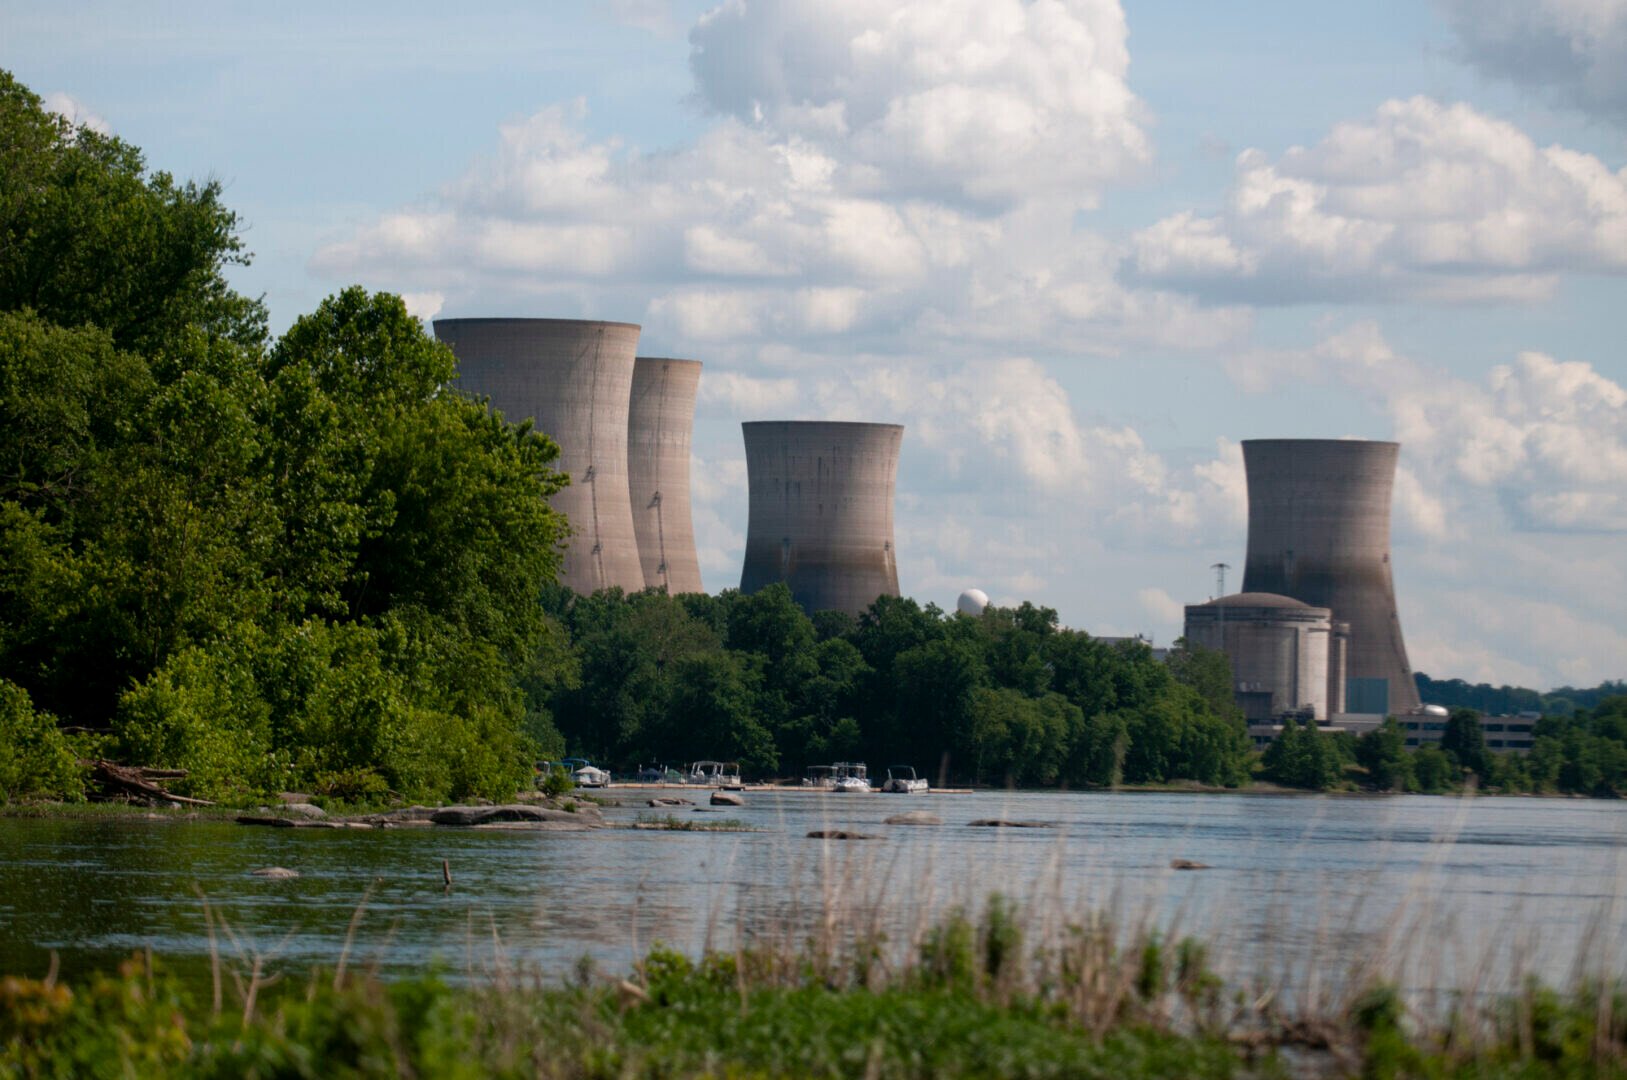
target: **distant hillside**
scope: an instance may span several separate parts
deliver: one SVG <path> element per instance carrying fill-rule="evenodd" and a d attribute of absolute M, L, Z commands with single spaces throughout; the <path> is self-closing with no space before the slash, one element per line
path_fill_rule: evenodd
<path fill-rule="evenodd" d="M 1608 680 L 1592 688 L 1560 687 L 1546 694 L 1529 688 L 1505 686 L 1495 687 L 1488 684 L 1469 684 L 1460 679 L 1437 680 L 1419 671 L 1414 675 L 1423 703 L 1441 705 L 1449 708 L 1466 707 L 1491 715 L 1535 711 L 1550 715 L 1568 715 L 1578 709 L 1592 709 L 1605 698 L 1627 694 L 1627 680 Z"/>

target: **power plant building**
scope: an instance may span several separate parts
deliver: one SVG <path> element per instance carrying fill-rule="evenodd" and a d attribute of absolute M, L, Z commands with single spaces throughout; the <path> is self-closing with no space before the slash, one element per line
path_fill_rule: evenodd
<path fill-rule="evenodd" d="M 871 423 L 765 421 L 742 424 L 748 469 L 749 517 L 741 591 L 749 594 L 775 582 L 786 582 L 798 604 L 807 611 L 840 610 L 858 616 L 881 595 L 899 595 L 893 535 L 894 493 L 903 429 L 900 425 Z"/>
<path fill-rule="evenodd" d="M 623 323 L 556 319 L 474 318 L 435 320 L 434 332 L 458 357 L 460 390 L 485 397 L 510 423 L 529 419 L 561 447 L 556 467 L 570 476 L 570 485 L 553 497 L 552 505 L 567 516 L 572 532 L 563 560 L 561 583 L 582 594 L 614 586 L 633 593 L 646 587 L 630 500 L 628 468 L 628 417 L 640 326 Z"/>
<path fill-rule="evenodd" d="M 1331 695 L 1341 694 L 1345 676 L 1343 624 L 1334 622 L 1331 611 L 1278 594 L 1240 593 L 1185 608 L 1184 634 L 1188 643 L 1224 652 L 1232 665 L 1234 695 L 1250 724 L 1267 724 L 1288 715 L 1324 722 L 1342 710 L 1342 702 Z"/>
<path fill-rule="evenodd" d="M 1419 701 L 1396 610 L 1389 549 L 1391 497 L 1399 449 L 1398 443 L 1348 440 L 1285 439 L 1242 442 L 1250 512 L 1243 594 L 1278 594 L 1325 610 L 1349 628 L 1345 703 L 1330 702 L 1333 711 L 1404 713 L 1418 708 Z"/>
<path fill-rule="evenodd" d="M 697 388 L 703 364 L 695 360 L 638 357 L 634 365 L 627 433 L 627 461 L 634 529 L 645 584 L 673 595 L 703 592 L 690 510 L 690 453 Z"/>

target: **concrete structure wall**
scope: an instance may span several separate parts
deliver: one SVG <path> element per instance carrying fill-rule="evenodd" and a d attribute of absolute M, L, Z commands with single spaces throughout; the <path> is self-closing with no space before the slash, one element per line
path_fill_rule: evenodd
<path fill-rule="evenodd" d="M 1329 644 L 1327 697 L 1329 712 L 1334 715 L 1346 712 L 1346 681 L 1348 677 L 1349 623 L 1335 619 L 1331 624 Z"/>
<path fill-rule="evenodd" d="M 1249 500 L 1249 527 L 1243 591 L 1282 594 L 1331 611 L 1350 626 L 1347 666 L 1349 678 L 1384 677 L 1390 684 L 1389 710 L 1402 713 L 1418 705 L 1418 696 L 1404 644 L 1394 598 L 1389 546 L 1392 487 L 1399 448 L 1397 443 L 1342 440 L 1289 439 L 1243 441 Z"/>
<path fill-rule="evenodd" d="M 749 518 L 741 590 L 748 594 L 776 581 L 787 582 L 797 602 L 809 612 L 831 609 L 858 615 L 881 595 L 899 595 L 893 536 L 894 491 L 903 427 L 895 424 L 767 421 L 743 423 L 748 472 Z"/>
<path fill-rule="evenodd" d="M 612 586 L 635 592 L 645 587 L 629 496 L 627 459 L 629 403 L 640 327 L 634 324 L 556 319 L 475 318 L 435 320 L 435 335 L 451 347 L 459 362 L 459 391 L 489 398 L 492 407 L 513 423 L 529 418 L 561 447 L 556 467 L 570 476 L 571 484 L 553 498 L 552 505 L 566 515 L 572 530 L 563 559 L 561 582 L 581 594 Z"/>
<path fill-rule="evenodd" d="M 1243 593 L 1185 608 L 1185 635 L 1188 642 L 1225 652 L 1233 667 L 1234 689 L 1250 721 L 1266 722 L 1283 713 L 1309 708 L 1317 720 L 1328 719 L 1329 648 L 1332 620 L 1330 612 L 1283 596 Z"/>
<path fill-rule="evenodd" d="M 637 357 L 634 366 L 628 422 L 627 460 L 633 521 L 644 579 L 648 586 L 661 588 L 672 595 L 703 592 L 692 522 L 690 500 L 690 453 L 696 396 L 702 365 L 699 361 L 667 358 Z"/>

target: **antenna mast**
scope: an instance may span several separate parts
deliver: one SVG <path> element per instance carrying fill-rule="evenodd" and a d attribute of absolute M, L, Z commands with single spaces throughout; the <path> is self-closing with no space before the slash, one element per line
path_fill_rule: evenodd
<path fill-rule="evenodd" d="M 1225 596 L 1225 575 L 1227 570 L 1231 568 L 1230 565 L 1223 562 L 1218 562 L 1210 566 L 1216 573 L 1216 599 Z"/>

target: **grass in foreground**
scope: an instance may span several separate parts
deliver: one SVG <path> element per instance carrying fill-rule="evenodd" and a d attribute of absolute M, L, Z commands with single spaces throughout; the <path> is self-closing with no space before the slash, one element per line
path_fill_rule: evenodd
<path fill-rule="evenodd" d="M 1013 905 L 996 895 L 975 920 L 958 910 L 933 923 L 908 950 L 855 939 L 707 954 L 699 961 L 657 945 L 627 979 L 600 979 L 585 965 L 569 983 L 499 975 L 461 987 L 431 976 L 392 982 L 340 973 L 288 982 L 217 960 L 209 1000 L 198 1000 L 141 955 L 79 986 L 17 977 L 0 978 L 0 1077 L 663 1077 L 1218 1077 L 1627 1078 L 1627 995 L 1619 982 L 1592 982 L 1566 995 L 1530 983 L 1518 992 L 1469 1004 L 1469 994 L 1442 1015 L 1409 1012 L 1400 994 L 1376 983 L 1316 1012 L 1287 1012 L 1269 996 L 1227 987 L 1208 968 L 1203 947 L 1189 940 L 1168 945 L 1152 933 L 1121 940 L 1105 922 L 1069 927 L 1060 937 L 1030 948 Z"/>

